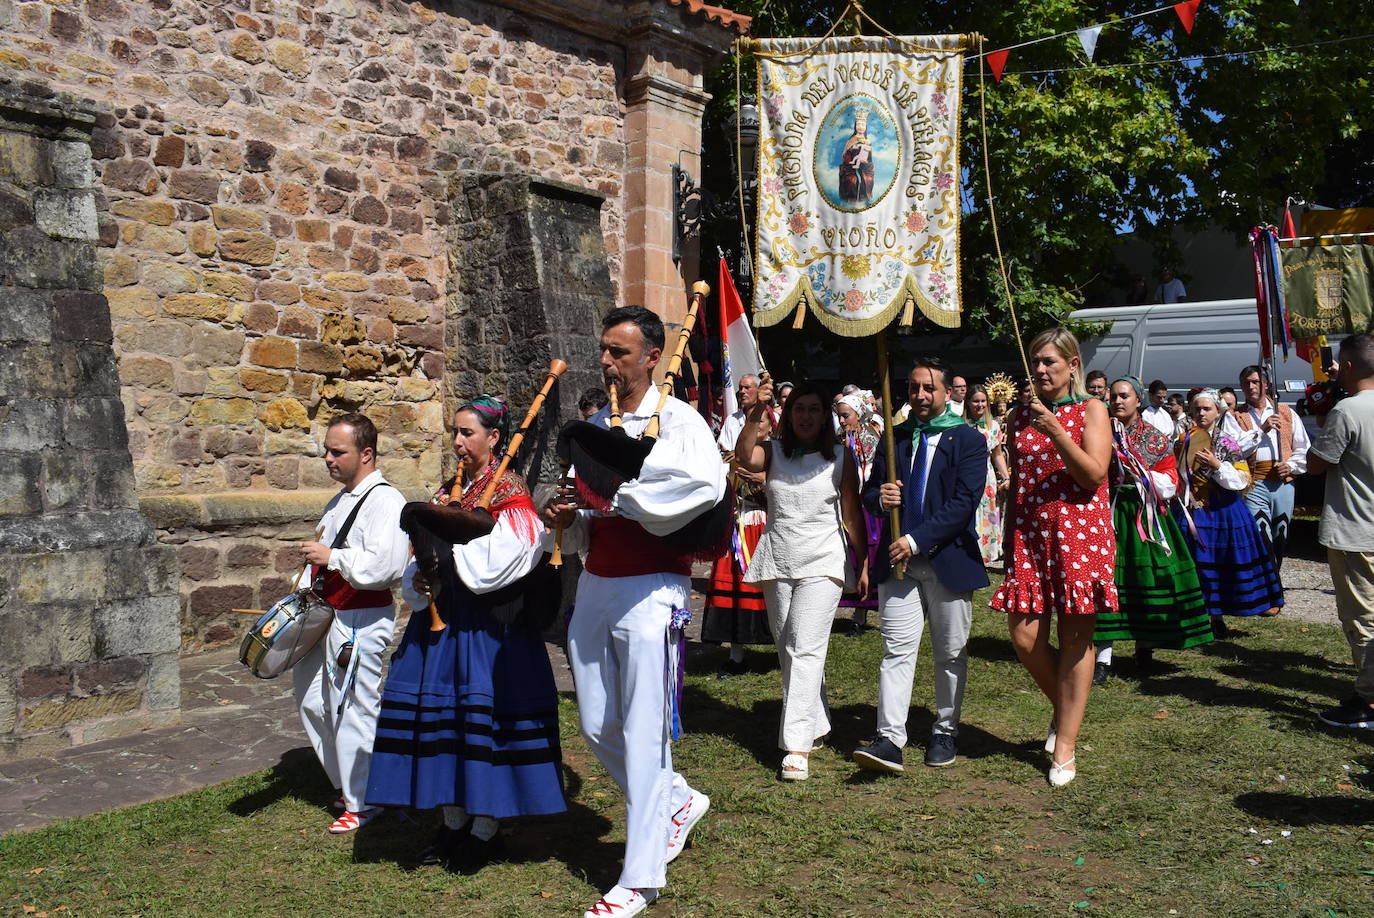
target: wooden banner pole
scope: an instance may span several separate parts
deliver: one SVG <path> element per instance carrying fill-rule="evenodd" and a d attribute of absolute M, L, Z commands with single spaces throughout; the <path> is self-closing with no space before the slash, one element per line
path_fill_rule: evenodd
<path fill-rule="evenodd" d="M 876 335 L 878 370 L 880 381 L 884 429 L 884 441 L 886 456 L 886 470 L 888 483 L 897 483 L 894 425 L 893 421 L 891 376 L 887 345 L 888 329 L 884 328 Z M 899 507 L 889 511 L 890 530 L 892 541 L 901 536 L 901 516 Z M 906 562 L 901 562 L 893 567 L 893 575 L 899 580 L 904 579 L 906 571 Z M 879 551 L 887 551 L 889 546 L 880 544 Z"/>

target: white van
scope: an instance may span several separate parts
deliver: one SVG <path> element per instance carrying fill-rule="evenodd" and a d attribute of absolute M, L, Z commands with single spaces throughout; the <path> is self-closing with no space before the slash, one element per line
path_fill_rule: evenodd
<path fill-rule="evenodd" d="M 1252 298 L 1074 310 L 1067 318 L 1073 322 L 1112 323 L 1102 336 L 1085 337 L 1081 342 L 1084 367 L 1103 370 L 1111 380 L 1127 374 L 1136 376 L 1146 385 L 1158 378 L 1165 382 L 1171 393 L 1183 394 L 1195 386 L 1238 388 L 1239 369 L 1261 361 L 1256 301 Z M 1313 381 L 1311 365 L 1290 348 L 1287 360 L 1276 347 L 1273 368 L 1279 400 L 1293 406 Z"/>

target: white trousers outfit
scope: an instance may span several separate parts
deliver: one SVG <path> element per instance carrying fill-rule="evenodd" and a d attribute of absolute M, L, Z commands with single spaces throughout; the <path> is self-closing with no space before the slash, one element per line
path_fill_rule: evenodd
<path fill-rule="evenodd" d="M 829 577 L 808 577 L 799 580 L 787 579 L 765 581 L 759 585 L 763 591 L 771 628 L 777 644 L 782 680 L 782 714 L 778 737 L 779 747 L 785 751 L 808 753 L 817 739 L 829 734 L 830 726 L 824 671 L 832 624 L 842 592 L 842 584 Z"/>
<path fill-rule="evenodd" d="M 951 592 L 940 583 L 927 559 L 917 556 L 909 561 L 905 580 L 890 578 L 879 586 L 880 626 L 884 650 L 880 668 L 878 708 L 878 732 L 900 748 L 907 743 L 906 723 L 912 694 L 915 666 L 924 623 L 928 619 L 930 625 L 936 718 L 931 732 L 956 736 L 967 671 L 967 646 L 972 620 L 972 594 Z"/>
<path fill-rule="evenodd" d="M 302 723 L 316 754 L 332 784 L 342 792 L 348 812 L 362 812 L 379 712 L 382 680 L 382 657 L 393 635 L 395 606 L 338 611 L 326 637 L 291 670 Z M 351 639 L 355 644 L 349 667 L 339 667 L 336 662 L 340 648 Z"/>
<path fill-rule="evenodd" d="M 686 803 L 692 790 L 673 768 L 669 742 L 671 677 L 668 634 L 673 610 L 687 607 L 691 579 L 677 574 L 654 574 L 609 578 L 584 571 L 579 579 L 574 612 L 568 631 L 568 656 L 574 678 L 583 738 L 625 794 L 627 819 L 625 860 L 618 884 L 626 888 L 655 889 L 664 886 L 672 815 Z"/>

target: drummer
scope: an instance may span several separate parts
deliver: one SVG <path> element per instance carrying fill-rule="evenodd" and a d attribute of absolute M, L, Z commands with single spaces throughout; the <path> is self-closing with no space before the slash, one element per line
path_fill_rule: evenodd
<path fill-rule="evenodd" d="M 471 874 L 502 854 L 499 818 L 549 814 L 565 811 L 555 682 L 546 648 L 536 625 L 500 623 L 483 603 L 483 595 L 518 583 L 534 569 L 541 556 L 543 526 L 523 477 L 509 468 L 498 479 L 489 509 L 496 521 L 493 529 L 451 548 L 459 583 L 446 583 L 436 599 L 439 622 L 426 613 L 430 588 L 413 561 L 406 571 L 402 596 L 415 611 L 392 661 L 381 704 L 382 713 L 367 796 L 368 804 L 442 809 L 443 820 L 433 841 L 419 856 L 422 864 L 444 864 L 450 872 Z M 510 415 L 503 399 L 482 395 L 457 410 L 453 424 L 459 473 L 440 487 L 430 503 L 472 511 L 499 469 L 502 448 L 510 436 Z M 415 504 L 408 513 L 429 509 Z"/>
<path fill-rule="evenodd" d="M 400 579 L 408 561 L 409 543 L 398 522 L 406 498 L 377 471 L 377 432 L 372 420 L 361 414 L 343 414 L 331 419 L 324 440 L 324 460 L 330 477 L 345 486 L 328 504 L 320 524 L 320 540 L 303 543 L 299 551 L 314 575 L 323 572 L 322 597 L 338 612 L 328 634 L 293 670 L 296 697 L 306 733 L 333 786 L 341 792 L 333 807 L 344 811 L 328 828 L 334 834 L 353 832 L 381 812 L 364 804 L 380 700 L 382 656 L 393 635 L 395 611 L 390 587 Z M 340 547 L 331 547 L 351 516 L 352 522 Z"/>

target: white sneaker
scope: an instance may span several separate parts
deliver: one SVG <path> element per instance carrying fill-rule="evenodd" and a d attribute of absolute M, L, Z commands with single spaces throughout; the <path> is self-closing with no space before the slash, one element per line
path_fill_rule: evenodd
<path fill-rule="evenodd" d="M 658 891 L 630 889 L 617 885 L 605 894 L 589 909 L 584 913 L 583 918 L 628 918 L 641 912 L 658 897 Z"/>
<path fill-rule="evenodd" d="M 706 813 L 710 806 L 710 799 L 707 795 L 692 791 L 686 803 L 672 817 L 672 831 L 668 842 L 667 861 L 669 864 L 680 855 L 687 845 L 689 835 L 695 825 Z"/>

